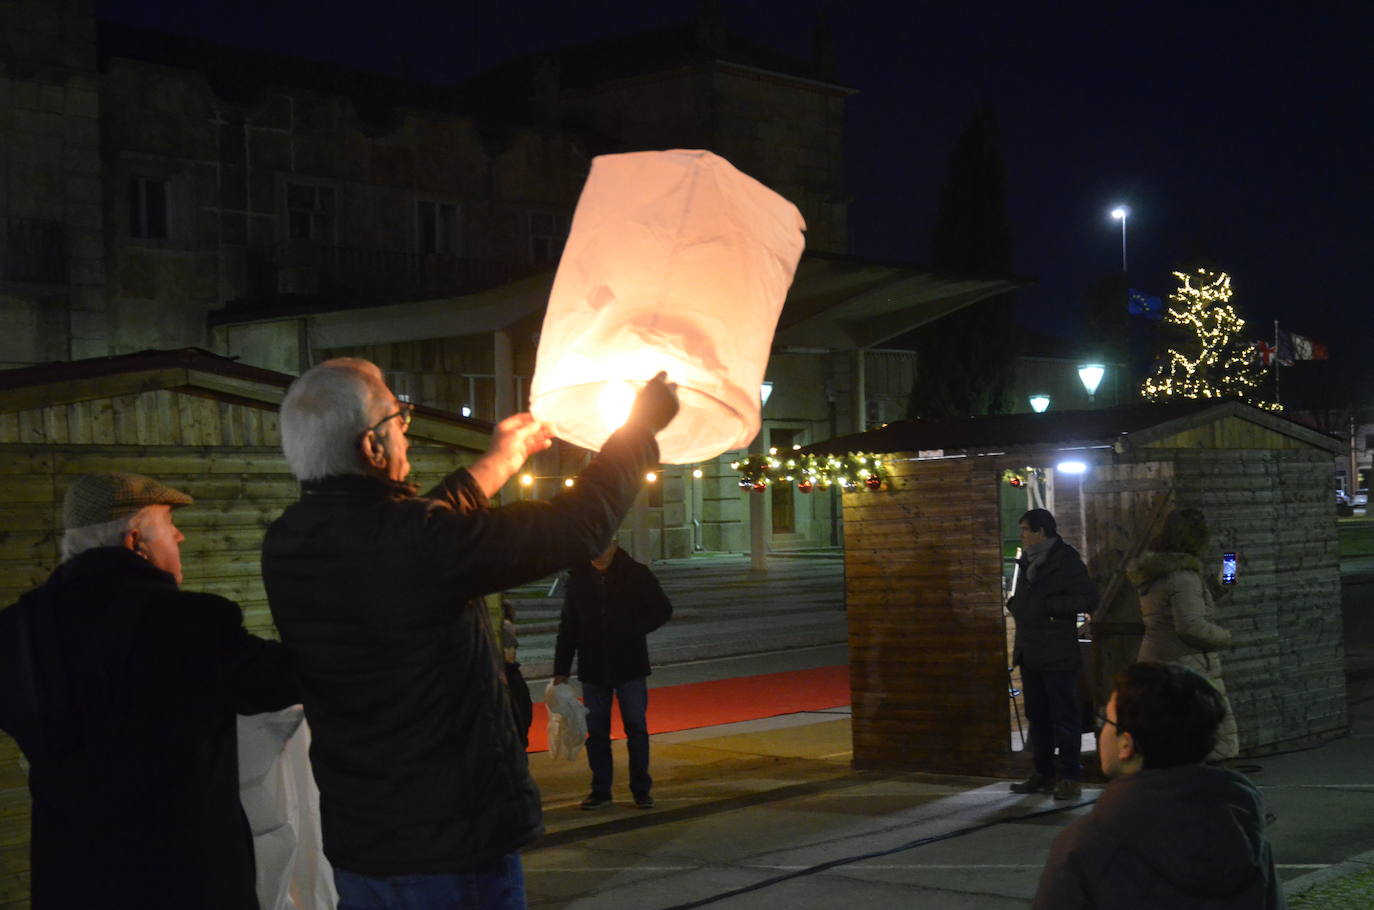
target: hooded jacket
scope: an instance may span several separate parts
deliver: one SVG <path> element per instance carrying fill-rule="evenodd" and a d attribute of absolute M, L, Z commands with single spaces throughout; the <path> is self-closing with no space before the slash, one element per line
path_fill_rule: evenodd
<path fill-rule="evenodd" d="M 1128 774 L 1110 782 L 1088 815 L 1070 824 L 1055 840 L 1033 903 L 1034 910 L 1087 910 L 1093 908 L 1156 910 L 1274 910 L 1285 907 L 1264 828 L 1263 797 L 1245 777 L 1232 771 L 1198 764 Z"/>
<path fill-rule="evenodd" d="M 311 762 L 319 788 L 324 852 L 335 867 L 368 876 L 460 873 L 479 868 L 532 842 L 543 830 L 540 799 L 515 722 L 506 677 L 487 611 L 476 598 L 552 574 L 602 551 L 631 504 L 658 449 L 650 431 L 629 423 L 610 437 L 571 490 L 546 502 L 526 501 L 493 509 L 467 470 L 455 471 L 423 498 L 408 486 L 357 474 L 303 483 L 303 497 L 270 526 L 263 547 L 263 574 L 271 611 L 302 684 L 305 711 L 312 730 Z"/>
<path fill-rule="evenodd" d="M 1226 714 L 1219 729 L 1217 746 L 1209 758 L 1215 760 L 1233 759 L 1239 752 L 1238 730 L 1224 683 L 1221 658 L 1217 651 L 1231 646 L 1231 632 L 1211 621 L 1215 611 L 1213 587 L 1203 579 L 1200 561 L 1191 554 L 1176 552 L 1147 552 L 1128 563 L 1127 576 L 1138 592 L 1145 631 L 1137 660 L 1166 662 L 1189 668 L 1207 677 L 1226 702 Z"/>
<path fill-rule="evenodd" d="M 32 798 L 32 897 L 34 907 L 101 907 L 132 899 L 142 908 L 256 909 L 252 835 L 239 801 L 235 716 L 285 708 L 300 699 L 281 646 L 246 633 L 238 605 L 217 596 L 180 591 L 173 577 L 123 547 L 103 547 L 85 551 L 60 565 L 43 585 L 0 613 L 0 727 L 15 738 L 32 765 L 28 782 Z"/>
<path fill-rule="evenodd" d="M 1020 568 L 1016 590 L 1008 603 L 1008 609 L 1016 620 L 1012 662 L 1032 671 L 1074 671 L 1082 664 L 1078 643 L 1077 618 L 1078 613 L 1091 613 L 1097 606 L 1097 589 L 1076 550 L 1056 535 L 1051 547 L 1036 568 L 1032 580 L 1027 557 L 1018 558 Z"/>
<path fill-rule="evenodd" d="M 1211 621 L 1215 610 L 1212 593 L 1203 581 L 1201 563 L 1191 554 L 1170 552 L 1147 552 L 1128 563 L 1127 577 L 1139 592 L 1142 616 L 1146 631 L 1138 659 L 1178 663 L 1182 662 L 1202 672 L 1206 672 L 1205 662 L 1184 662 L 1184 658 L 1231 647 L 1230 632 Z"/>

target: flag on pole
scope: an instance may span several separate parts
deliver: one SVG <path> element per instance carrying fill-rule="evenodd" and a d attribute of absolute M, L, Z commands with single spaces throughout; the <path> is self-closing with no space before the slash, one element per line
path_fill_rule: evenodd
<path fill-rule="evenodd" d="M 1264 341 L 1256 341 L 1252 343 L 1255 350 L 1255 358 L 1265 367 L 1272 366 L 1277 354 L 1276 346 Z"/>
<path fill-rule="evenodd" d="M 1128 289 L 1128 312 L 1132 315 L 1140 315 L 1151 321 L 1158 320 L 1163 317 L 1163 305 L 1160 297 L 1151 295 L 1135 289 Z"/>
<path fill-rule="evenodd" d="M 1277 330 L 1277 357 L 1280 364 L 1290 366 L 1300 360 L 1328 360 L 1328 353 L 1325 346 L 1306 337 L 1281 330 Z"/>

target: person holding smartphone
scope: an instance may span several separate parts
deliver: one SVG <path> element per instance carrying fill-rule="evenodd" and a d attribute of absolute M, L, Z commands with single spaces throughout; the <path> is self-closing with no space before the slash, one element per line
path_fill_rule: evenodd
<path fill-rule="evenodd" d="M 1129 562 L 1126 575 L 1138 591 L 1145 632 L 1137 660 L 1169 663 L 1195 670 L 1207 678 L 1225 701 L 1226 713 L 1218 732 L 1217 743 L 1207 760 L 1217 762 L 1233 759 L 1238 753 L 1238 735 L 1235 719 L 1226 694 L 1219 651 L 1232 647 L 1231 632 L 1214 621 L 1217 601 L 1228 595 L 1236 577 L 1235 554 L 1230 555 L 1226 586 L 1204 563 L 1211 551 L 1206 518 L 1199 509 L 1188 508 L 1172 511 L 1150 550 Z"/>

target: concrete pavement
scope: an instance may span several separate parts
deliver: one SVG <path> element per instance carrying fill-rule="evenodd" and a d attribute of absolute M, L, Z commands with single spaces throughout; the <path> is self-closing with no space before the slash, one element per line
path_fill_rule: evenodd
<path fill-rule="evenodd" d="M 624 746 L 617 745 L 617 806 L 586 813 L 575 807 L 589 785 L 584 762 L 556 763 L 546 754 L 531 756 L 532 769 L 544 792 L 548 834 L 524 855 L 530 907 L 660 910 L 698 906 L 801 910 L 844 904 L 873 907 L 1004 908 L 1028 906 L 1053 839 L 1071 820 L 1088 811 L 1099 790 L 1087 786 L 1082 804 L 1066 807 L 1042 796 L 1020 797 L 1008 792 L 1007 781 L 918 774 L 881 774 L 851 770 L 849 713 L 840 709 L 653 736 L 656 809 L 634 810 L 625 791 Z M 1347 587 L 1348 674 L 1352 735 L 1319 748 L 1252 761 L 1249 773 L 1280 820 L 1270 832 L 1280 876 L 1296 907 L 1374 907 L 1374 639 L 1374 622 L 1366 615 L 1374 585 Z M 656 670 L 651 682 L 661 685 L 845 663 L 843 644 L 697 661 Z M 732 586 L 700 585 L 700 619 L 684 625 L 704 625 L 710 610 L 724 608 L 726 622 L 741 623 L 772 616 L 772 625 L 795 622 L 795 605 L 751 596 Z M 770 641 L 767 622 L 757 632 L 726 635 L 738 650 L 767 651 Z M 684 649 L 725 647 L 699 630 L 687 630 Z"/>

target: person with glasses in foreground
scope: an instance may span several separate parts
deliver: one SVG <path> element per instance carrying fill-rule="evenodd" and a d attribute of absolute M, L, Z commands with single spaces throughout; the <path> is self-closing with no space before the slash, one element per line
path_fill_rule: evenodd
<path fill-rule="evenodd" d="M 1240 773 L 1203 763 L 1214 746 L 1226 709 L 1224 700 L 1204 676 L 1176 665 L 1147 662 L 1132 664 L 1115 676 L 1115 689 L 1097 723 L 1100 765 L 1109 782 L 1089 814 L 1073 822 L 1056 838 L 1040 880 L 1033 908 L 1059 910 L 1187 907 L 1202 910 L 1272 910 L 1286 907 L 1265 833 L 1264 802 L 1258 790 Z"/>
<path fill-rule="evenodd" d="M 283 450 L 303 494 L 266 532 L 262 565 L 271 612 L 300 681 L 313 739 L 311 759 L 319 789 L 324 852 L 333 867 L 341 908 L 524 908 L 526 899 L 519 850 L 543 832 L 540 801 L 513 716 L 509 693 L 482 596 L 549 575 L 603 552 L 659 455 L 655 437 L 679 410 L 676 389 L 661 372 L 639 392 L 628 422 L 613 434 L 568 491 L 547 502 L 527 501 L 489 509 L 488 501 L 530 456 L 551 444 L 552 429 L 523 413 L 497 423 L 488 452 L 420 497 L 406 481 L 410 407 L 393 396 L 374 363 L 347 357 L 324 362 L 297 378 L 283 400 L 280 420 Z"/>

